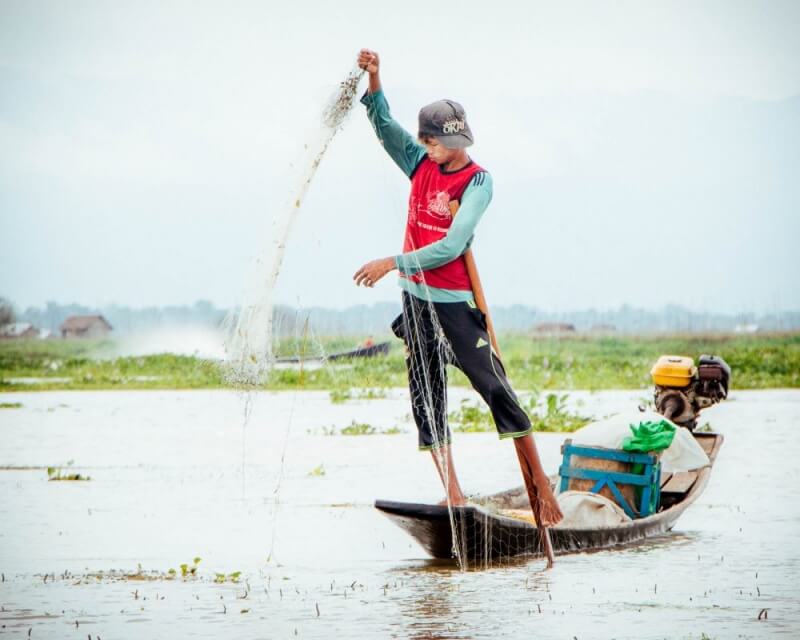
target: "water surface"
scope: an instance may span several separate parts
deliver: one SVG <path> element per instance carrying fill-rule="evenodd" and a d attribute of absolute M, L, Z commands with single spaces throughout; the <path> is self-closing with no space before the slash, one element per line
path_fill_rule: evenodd
<path fill-rule="evenodd" d="M 243 397 L 227 391 L 167 392 L 60 392 L 3 394 L 3 402 L 22 402 L 23 408 L 0 410 L 0 571 L 0 636 L 43 638 L 286 638 L 374 637 L 461 638 L 531 637 L 542 638 L 730 638 L 797 637 L 800 633 L 798 526 L 800 514 L 796 497 L 800 395 L 798 391 L 741 392 L 704 415 L 726 438 L 707 489 L 671 534 L 623 549 L 558 557 L 554 571 L 543 571 L 543 561 L 518 562 L 482 571 L 461 572 L 452 564 L 431 561 L 407 535 L 370 507 L 375 498 L 417 501 L 439 500 L 441 492 L 429 456 L 417 452 L 405 393 L 397 389 L 383 399 L 332 404 L 326 392 L 257 394 L 245 426 Z M 520 484 L 512 445 L 491 434 L 455 434 L 456 461 L 465 491 L 486 494 Z M 583 412 L 599 416 L 639 404 L 642 392 L 571 393 Z M 353 419 L 383 429 L 398 426 L 407 431 L 397 435 L 329 436 L 324 431 L 349 425 Z M 537 435 L 546 468 L 556 470 L 563 435 Z M 47 482 L 47 466 L 59 466 L 92 477 L 89 482 Z M 202 557 L 195 578 L 168 580 L 167 571 Z M 214 583 L 215 574 L 241 571 L 240 582 Z M 140 568 L 146 580 L 122 579 Z M 467 393 L 455 390 L 451 403 Z"/>

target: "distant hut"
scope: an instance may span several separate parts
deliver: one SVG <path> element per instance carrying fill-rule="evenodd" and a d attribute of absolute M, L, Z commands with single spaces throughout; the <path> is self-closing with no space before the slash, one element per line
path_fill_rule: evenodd
<path fill-rule="evenodd" d="M 546 322 L 535 325 L 534 331 L 538 333 L 552 334 L 575 333 L 576 329 L 574 325 L 569 323 Z"/>
<path fill-rule="evenodd" d="M 60 327 L 62 338 L 101 338 L 106 336 L 112 331 L 112 327 L 102 315 L 69 316 Z"/>
<path fill-rule="evenodd" d="M 0 339 L 17 339 L 36 338 L 40 336 L 40 331 L 35 327 L 29 323 L 10 323 L 0 327 Z"/>

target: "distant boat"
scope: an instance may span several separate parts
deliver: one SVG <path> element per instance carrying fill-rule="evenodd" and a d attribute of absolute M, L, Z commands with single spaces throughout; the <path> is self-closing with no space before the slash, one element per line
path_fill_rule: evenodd
<path fill-rule="evenodd" d="M 674 527 L 679 517 L 702 493 L 706 486 L 723 439 L 722 434 L 694 432 L 694 436 L 709 457 L 710 465 L 694 471 L 663 475 L 661 482 L 661 506 L 657 513 L 613 527 L 581 529 L 553 527 L 549 529 L 554 550 L 557 555 L 619 546 L 666 533 Z M 476 500 L 481 506 L 452 507 L 453 519 L 459 534 L 460 555 L 470 563 L 489 563 L 515 556 L 541 556 L 542 552 L 537 527 L 527 520 L 503 515 L 503 511 L 529 508 L 524 486 Z M 375 507 L 414 538 L 433 558 L 454 559 L 451 519 L 447 506 L 376 500 Z M 556 477 L 551 480 L 555 486 Z"/>
<path fill-rule="evenodd" d="M 348 351 L 335 353 L 325 356 L 316 355 L 314 356 L 294 356 L 280 357 L 276 359 L 276 363 L 294 363 L 318 361 L 327 360 L 331 361 L 358 358 L 368 358 L 388 355 L 390 345 L 389 341 L 365 346 L 360 346 Z"/>

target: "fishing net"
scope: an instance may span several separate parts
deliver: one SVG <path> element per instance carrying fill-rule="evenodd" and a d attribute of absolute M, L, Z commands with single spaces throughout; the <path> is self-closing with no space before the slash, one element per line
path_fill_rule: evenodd
<path fill-rule="evenodd" d="M 324 361 L 326 353 L 316 335 L 307 315 L 303 316 L 299 310 L 276 306 L 275 301 L 276 286 L 280 276 L 292 229 L 318 169 L 336 135 L 342 130 L 351 111 L 363 71 L 354 67 L 326 100 L 318 125 L 305 142 L 300 159 L 294 165 L 294 180 L 289 192 L 289 198 L 273 217 L 269 236 L 270 240 L 256 259 L 239 308 L 225 318 L 223 325 L 225 337 L 224 373 L 227 381 L 243 392 L 242 451 L 241 473 L 242 481 L 242 500 L 245 501 L 246 439 L 246 428 L 252 412 L 254 397 L 251 392 L 268 381 L 271 372 L 282 364 L 279 359 L 280 352 L 299 354 L 296 358 L 302 368 L 306 359 Z M 270 501 L 272 529 L 269 559 L 273 557 L 285 462 L 292 421 L 292 412 L 286 422 L 281 450 L 280 463 Z"/>
<path fill-rule="evenodd" d="M 353 106 L 360 80 L 364 73 L 360 68 L 352 69 L 329 98 L 322 112 L 319 126 L 304 146 L 304 152 L 297 166 L 296 181 L 291 190 L 289 199 L 273 219 L 270 245 L 256 260 L 250 284 L 245 290 L 243 302 L 237 312 L 230 315 L 225 319 L 227 379 L 233 384 L 244 387 L 257 385 L 265 381 L 275 362 L 274 340 L 277 320 L 279 338 L 293 335 L 299 340 L 298 332 L 302 324 L 290 313 L 275 313 L 274 294 L 285 256 L 291 230 L 318 169 L 335 136 L 343 127 Z M 308 326 L 306 322 L 304 340 L 307 344 Z"/>

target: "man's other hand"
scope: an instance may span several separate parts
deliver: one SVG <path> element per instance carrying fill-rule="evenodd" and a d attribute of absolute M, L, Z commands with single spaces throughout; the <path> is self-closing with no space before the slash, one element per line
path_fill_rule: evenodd
<path fill-rule="evenodd" d="M 371 287 L 389 272 L 396 268 L 395 260 L 392 256 L 387 258 L 379 259 L 371 261 L 362 266 L 354 275 L 353 278 L 357 286 L 364 286 Z"/>

